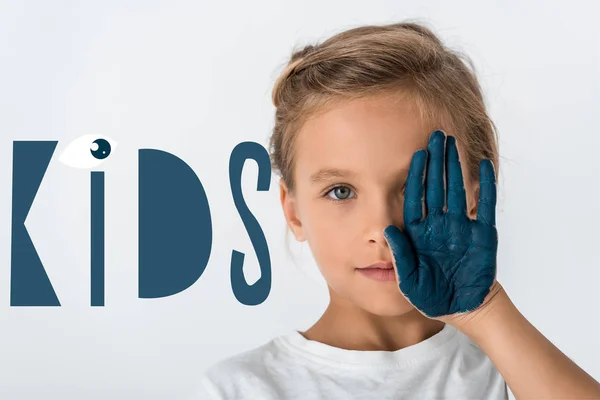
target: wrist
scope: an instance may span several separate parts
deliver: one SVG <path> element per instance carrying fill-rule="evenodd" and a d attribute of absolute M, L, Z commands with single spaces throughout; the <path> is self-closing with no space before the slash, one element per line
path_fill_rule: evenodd
<path fill-rule="evenodd" d="M 465 314 L 457 315 L 447 322 L 477 342 L 486 336 L 486 331 L 493 328 L 494 324 L 506 317 L 506 315 L 517 310 L 499 281 L 495 281 L 481 306 L 475 310 Z"/>

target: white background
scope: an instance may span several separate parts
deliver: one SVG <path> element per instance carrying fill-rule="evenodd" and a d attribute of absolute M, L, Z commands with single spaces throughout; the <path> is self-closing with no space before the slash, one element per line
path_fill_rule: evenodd
<path fill-rule="evenodd" d="M 449 46 L 467 53 L 475 63 L 491 115 L 499 129 L 501 159 L 497 217 L 499 236 L 498 278 L 519 310 L 549 339 L 590 374 L 600 381 L 599 164 L 599 5 L 595 2 L 452 1 L 236 1 L 232 2 L 120 1 L 0 1 L 0 399 L 183 399 L 194 390 L 196 377 L 208 366 L 221 359 L 259 345 L 290 329 L 307 329 L 327 306 L 327 291 L 307 247 L 289 239 L 291 255 L 285 251 L 285 223 L 279 201 L 278 177 L 273 175 L 269 192 L 256 192 L 257 166 L 248 161 L 243 174 L 243 195 L 266 235 L 273 267 L 272 291 L 265 302 L 252 308 L 236 302 L 228 279 L 232 249 L 244 252 L 247 279 L 253 283 L 260 274 L 254 251 L 233 203 L 228 180 L 229 155 L 241 141 L 255 141 L 266 147 L 275 112 L 270 100 L 272 84 L 294 48 L 358 25 L 397 22 L 406 18 L 416 18 L 432 27 Z M 201 179 L 210 203 L 214 230 L 212 254 L 205 273 L 190 289 L 165 299 L 137 299 L 137 152 L 141 147 L 169 151 L 186 161 Z M 26 223 L 63 307 L 10 307 L 10 240 L 12 140 L 60 140 Z M 61 165 L 56 158 L 71 140 L 88 133 L 107 135 L 120 144 L 106 164 L 106 307 L 89 306 L 89 172 Z"/>

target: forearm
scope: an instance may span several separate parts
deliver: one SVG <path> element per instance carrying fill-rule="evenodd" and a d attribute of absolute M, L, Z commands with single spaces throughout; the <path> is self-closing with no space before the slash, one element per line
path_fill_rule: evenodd
<path fill-rule="evenodd" d="M 600 384 L 565 355 L 537 330 L 518 310 L 503 289 L 502 289 L 486 309 L 468 323 L 456 327 L 467 335 L 484 351 L 494 364 L 517 399 L 600 399 Z"/>

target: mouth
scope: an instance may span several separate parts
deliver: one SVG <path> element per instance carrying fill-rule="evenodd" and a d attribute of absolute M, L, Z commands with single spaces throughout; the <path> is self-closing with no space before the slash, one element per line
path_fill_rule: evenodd
<path fill-rule="evenodd" d="M 379 269 L 388 270 L 393 269 L 393 264 L 392 262 L 384 261 L 380 261 L 365 267 L 358 268 L 356 269 L 365 270 L 374 270 Z"/>
<path fill-rule="evenodd" d="M 396 274 L 393 268 L 393 265 L 390 267 L 388 263 L 383 263 L 381 264 L 374 264 L 370 266 L 363 268 L 357 268 L 356 271 L 362 276 L 376 281 L 392 283 L 396 283 Z"/>

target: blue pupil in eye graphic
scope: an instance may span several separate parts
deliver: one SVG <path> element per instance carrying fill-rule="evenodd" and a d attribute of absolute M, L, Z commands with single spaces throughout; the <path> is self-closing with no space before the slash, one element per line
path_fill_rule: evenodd
<path fill-rule="evenodd" d="M 96 139 L 93 143 L 90 149 L 91 154 L 98 159 L 104 159 L 109 156 L 111 152 L 111 148 L 110 144 L 107 140 L 103 139 Z"/>

